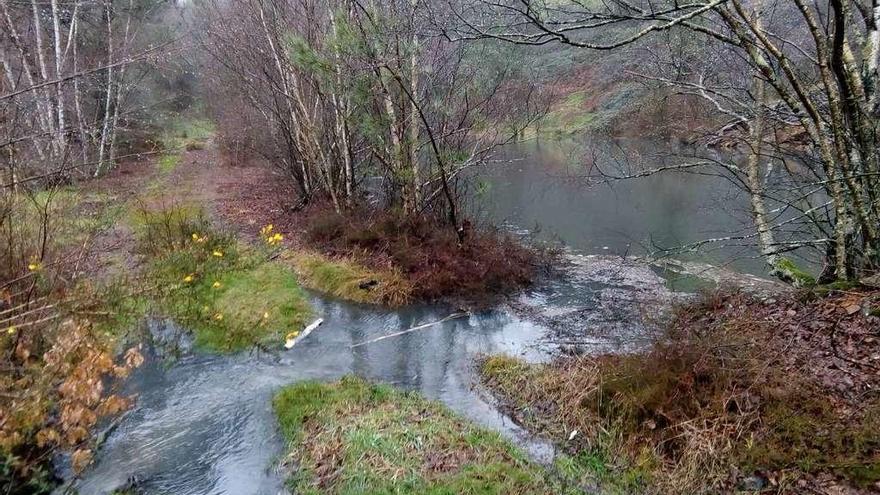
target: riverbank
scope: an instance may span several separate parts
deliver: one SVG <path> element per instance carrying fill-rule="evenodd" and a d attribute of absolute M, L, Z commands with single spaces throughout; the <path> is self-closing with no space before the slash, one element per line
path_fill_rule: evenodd
<path fill-rule="evenodd" d="M 460 418 L 438 403 L 425 400 L 417 394 L 399 391 L 384 385 L 372 385 L 359 378 L 348 376 L 333 384 L 303 382 L 283 388 L 274 398 L 274 408 L 291 451 L 283 459 L 289 487 L 297 494 L 382 493 L 413 494 L 459 494 L 518 493 L 527 494 L 570 493 L 555 482 L 543 468 L 533 463 L 497 433 L 476 426 Z"/>
<path fill-rule="evenodd" d="M 880 384 L 877 371 L 880 357 L 880 319 L 876 315 L 880 292 L 867 290 L 834 293 L 823 299 L 807 293 L 762 301 L 743 294 L 711 294 L 698 303 L 681 306 L 667 329 L 648 349 L 631 353 L 563 358 L 549 365 L 531 365 L 503 356 L 487 357 L 480 368 L 484 380 L 522 425 L 554 441 L 575 460 L 574 468 L 583 483 L 625 492 L 677 493 L 754 491 L 767 490 L 786 493 L 871 493 L 880 488 L 880 402 L 874 392 Z"/>
<path fill-rule="evenodd" d="M 53 451 L 65 451 L 75 474 L 87 468 L 96 453 L 90 434 L 97 424 L 131 405 L 118 390 L 141 361 L 141 322 L 146 318 L 170 318 L 190 333 L 197 351 L 231 353 L 256 348 L 276 351 L 315 314 L 303 287 L 352 302 L 392 306 L 427 300 L 480 301 L 531 282 L 531 252 L 499 234 L 474 233 L 461 245 L 452 242 L 455 232 L 430 222 L 401 224 L 395 216 L 333 216 L 336 226 L 355 236 L 335 245 L 331 236 L 319 242 L 308 236 L 327 222 L 302 222 L 306 215 L 325 219 L 332 213 L 318 206 L 300 214 L 289 211 L 290 197 L 276 194 L 288 184 L 265 166 L 234 166 L 222 161 L 211 141 L 209 124 L 184 123 L 162 139 L 169 141 L 162 156 L 125 162 L 103 178 L 35 195 L 10 195 L 12 217 L 4 218 L 6 250 L 18 256 L 7 267 L 0 305 L 4 351 L 16 379 L 2 382 L 2 483 L 28 492 L 48 492 L 56 482 L 51 465 Z M 363 243 L 376 234 L 399 234 L 380 246 Z M 509 276 L 510 283 L 499 281 L 494 272 Z M 77 336 L 77 342 L 66 342 L 65 334 Z M 305 231 L 286 226 L 306 226 Z"/>
<path fill-rule="evenodd" d="M 219 184 L 216 208 L 219 217 L 243 236 L 252 238 L 260 225 L 271 224 L 283 237 L 282 246 L 290 252 L 282 258 L 290 261 L 305 287 L 336 297 L 357 302 L 397 306 L 408 303 L 445 302 L 468 307 L 487 307 L 505 296 L 529 286 L 548 262 L 549 254 L 524 245 L 512 236 L 489 225 L 473 225 L 465 220 L 463 241 L 451 226 L 429 215 L 405 217 L 394 210 L 361 205 L 348 211 L 337 212 L 329 204 L 319 201 L 297 208 L 296 194 L 291 183 L 267 167 L 252 164 L 240 166 L 223 165 L 229 170 Z"/>

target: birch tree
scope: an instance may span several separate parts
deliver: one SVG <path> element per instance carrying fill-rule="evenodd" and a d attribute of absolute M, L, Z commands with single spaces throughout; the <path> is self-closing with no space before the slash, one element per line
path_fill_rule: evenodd
<path fill-rule="evenodd" d="M 715 74 L 699 61 L 685 61 L 693 70 L 670 74 L 650 74 L 641 76 L 704 98 L 722 115 L 732 119 L 723 129 L 739 133 L 750 149 L 746 172 L 738 169 L 752 198 L 752 210 L 761 251 L 772 271 L 786 281 L 803 280 L 797 268 L 781 254 L 798 247 L 814 247 L 822 252 L 826 262 L 821 281 L 847 280 L 875 272 L 880 264 L 880 165 L 877 154 L 878 98 L 877 94 L 878 10 L 876 2 L 833 0 L 826 5 L 794 0 L 767 2 L 739 0 L 714 0 L 694 2 L 636 2 L 617 0 L 596 4 L 573 1 L 550 2 L 523 0 L 484 1 L 480 0 L 453 0 L 445 4 L 458 26 L 445 32 L 452 40 L 494 39 L 516 44 L 533 45 L 560 43 L 588 50 L 610 50 L 645 41 L 662 32 L 702 37 L 706 54 L 725 52 L 742 62 L 752 82 L 744 86 L 733 80 L 738 74 Z M 809 234 L 784 242 L 773 237 L 784 226 L 796 221 L 811 225 Z M 759 199 L 777 199 L 783 212 L 769 212 L 783 220 L 771 224 Z M 769 174 L 784 174 L 784 187 L 768 188 L 757 180 Z M 778 135 L 803 136 L 801 141 L 773 139 Z M 772 167 L 785 158 L 798 157 L 786 167 Z M 760 12 L 774 12 L 770 18 Z"/>

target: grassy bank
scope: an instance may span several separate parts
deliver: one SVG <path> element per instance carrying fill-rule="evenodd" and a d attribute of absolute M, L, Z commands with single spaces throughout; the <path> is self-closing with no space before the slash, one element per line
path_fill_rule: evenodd
<path fill-rule="evenodd" d="M 316 252 L 290 250 L 283 253 L 282 258 L 293 266 L 301 284 L 306 287 L 338 298 L 361 303 L 378 304 L 394 307 L 404 305 L 412 300 L 413 288 L 411 283 L 399 272 L 389 269 L 378 270 L 369 268 L 349 258 L 334 259 Z"/>
<path fill-rule="evenodd" d="M 872 391 L 877 377 L 861 354 L 876 352 L 876 321 L 851 309 L 853 295 L 839 295 L 834 299 L 803 302 L 793 300 L 770 306 L 737 295 L 711 298 L 702 304 L 682 309 L 666 335 L 642 354 L 567 358 L 548 365 L 533 366 L 505 356 L 489 357 L 481 366 L 482 377 L 524 425 L 558 442 L 569 453 L 570 472 L 584 483 L 595 483 L 614 493 L 711 493 L 761 487 L 784 492 L 833 487 L 867 490 L 880 480 L 880 401 Z M 853 351 L 860 355 L 835 354 L 834 339 L 871 347 Z M 824 318 L 839 322 L 826 328 L 822 325 Z"/>
<path fill-rule="evenodd" d="M 295 494 L 350 494 L 377 493 L 416 494 L 532 494 L 563 493 L 559 487 L 552 484 L 543 469 L 527 461 L 524 456 L 495 433 L 477 427 L 459 418 L 438 403 L 428 401 L 412 393 L 398 391 L 386 386 L 370 384 L 358 378 L 347 377 L 334 384 L 300 383 L 284 388 L 274 398 L 274 408 L 283 432 L 289 443 L 290 451 L 285 461 L 291 471 L 288 485 Z"/>
<path fill-rule="evenodd" d="M 177 206 L 158 210 L 144 210 L 135 214 L 139 250 L 146 259 L 146 275 L 156 310 L 172 318 L 194 332 L 197 346 L 207 350 L 224 352 L 241 350 L 256 345 L 279 347 L 288 333 L 301 330 L 312 312 L 292 270 L 283 263 L 269 260 L 272 249 L 239 243 L 233 235 L 218 230 L 209 223 L 199 208 Z"/>

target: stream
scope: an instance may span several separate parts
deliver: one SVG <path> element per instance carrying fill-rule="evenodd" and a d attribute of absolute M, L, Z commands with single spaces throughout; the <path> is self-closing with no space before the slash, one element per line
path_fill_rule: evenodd
<path fill-rule="evenodd" d="M 522 158 L 503 170 L 491 168 L 484 178 L 490 185 L 481 204 L 487 217 L 514 230 L 525 230 L 559 238 L 568 248 L 563 257 L 562 273 L 496 308 L 382 341 L 352 348 L 353 344 L 444 318 L 457 309 L 440 305 L 420 305 L 395 310 L 347 303 L 312 295 L 315 313 L 324 319 L 323 325 L 292 349 L 221 356 L 188 352 L 187 333 L 167 320 L 150 320 L 146 325 L 156 344 L 147 348 L 147 361 L 125 382 L 123 392 L 138 396 L 132 409 L 107 436 L 92 465 L 73 485 L 80 495 L 106 494 L 133 481 L 144 494 L 195 494 L 270 495 L 285 493 L 282 474 L 274 471 L 284 447 L 272 414 L 271 397 L 279 387 L 302 379 L 333 380 L 350 373 L 411 390 L 440 401 L 463 416 L 503 434 L 540 463 L 549 463 L 555 454 L 553 445 L 531 436 L 508 419 L 477 384 L 474 359 L 484 354 L 504 353 L 535 362 L 547 361 L 560 352 L 612 352 L 640 345 L 671 301 L 680 297 L 660 271 L 627 256 L 648 240 L 687 241 L 732 225 L 727 213 L 710 205 L 723 197 L 731 209 L 735 206 L 729 192 L 718 178 L 687 176 L 685 183 L 659 178 L 614 188 L 583 189 L 570 182 L 559 183 L 561 166 L 547 149 L 532 146 L 507 151 Z M 682 194 L 683 188 L 703 191 L 694 181 L 716 180 L 705 197 Z M 738 256 L 737 268 L 747 271 L 759 269 L 739 251 L 714 255 Z M 164 355 L 169 348 L 181 348 L 182 357 L 167 359 Z"/>

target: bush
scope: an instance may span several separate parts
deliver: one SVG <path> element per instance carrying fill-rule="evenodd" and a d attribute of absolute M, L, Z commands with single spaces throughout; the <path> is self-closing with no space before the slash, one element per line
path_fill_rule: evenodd
<path fill-rule="evenodd" d="M 278 346 L 283 343 L 288 333 L 300 330 L 312 312 L 293 272 L 281 262 L 265 262 L 268 253 L 239 245 L 231 235 L 216 230 L 209 224 L 201 210 L 177 206 L 159 210 L 143 210 L 138 215 L 138 246 L 148 259 L 148 276 L 154 286 L 157 309 L 195 332 L 196 344 L 205 349 L 227 352 L 240 350 L 256 345 Z"/>
<path fill-rule="evenodd" d="M 412 297 L 417 300 L 435 300 L 448 297 L 484 301 L 492 296 L 521 288 L 531 283 L 536 267 L 536 254 L 509 237 L 494 231 L 472 229 L 468 225 L 466 239 L 462 244 L 453 230 L 441 221 L 425 216 L 413 218 L 404 217 L 394 212 L 376 212 L 344 216 L 322 208 L 306 218 L 305 238 L 308 244 L 316 250 L 334 257 L 351 257 L 369 268 L 379 271 L 391 271 L 401 273 L 412 287 Z"/>

